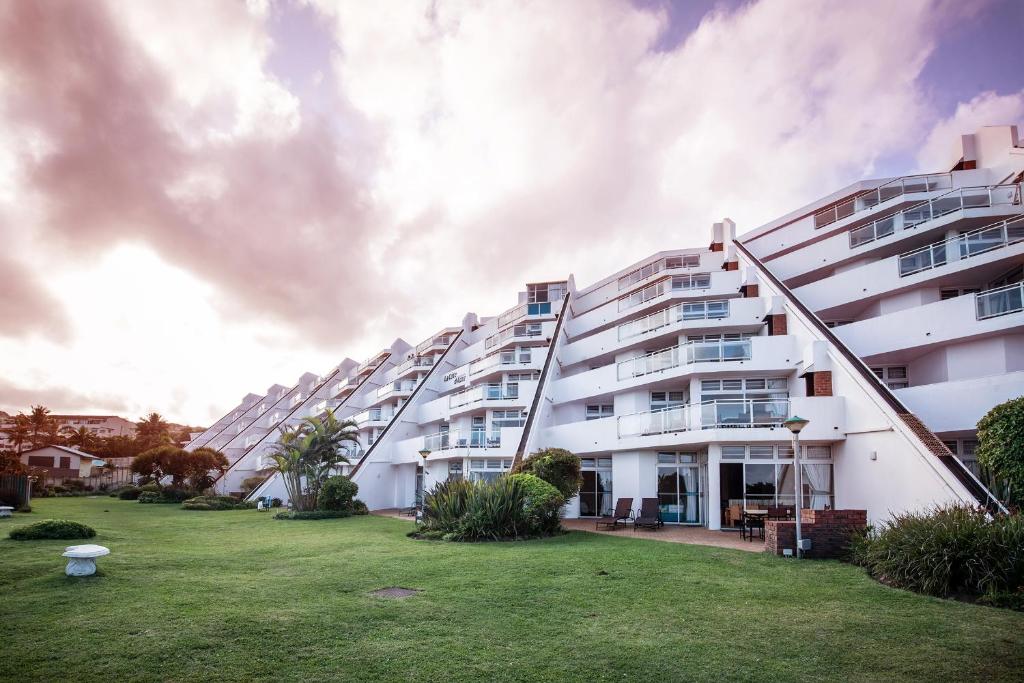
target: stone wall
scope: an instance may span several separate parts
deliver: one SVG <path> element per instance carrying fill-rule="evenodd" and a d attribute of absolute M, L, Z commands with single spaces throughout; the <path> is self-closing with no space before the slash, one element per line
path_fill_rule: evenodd
<path fill-rule="evenodd" d="M 854 530 L 863 530 L 867 523 L 866 510 L 811 510 L 805 509 L 801 511 L 802 538 L 811 539 L 811 549 L 804 553 L 804 557 L 821 559 L 842 557 L 849 546 L 849 538 Z M 768 552 L 781 556 L 785 549 L 796 550 L 796 521 L 768 520 L 765 526 L 765 547 Z"/>

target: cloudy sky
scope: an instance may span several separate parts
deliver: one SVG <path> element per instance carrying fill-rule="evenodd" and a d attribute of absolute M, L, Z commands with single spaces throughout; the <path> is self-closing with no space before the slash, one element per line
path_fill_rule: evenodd
<path fill-rule="evenodd" d="M 657 250 L 707 244 L 710 223 L 729 215 L 743 232 L 858 178 L 934 170 L 946 163 L 953 136 L 981 125 L 1024 122 L 1024 81 L 1019 52 L 1024 6 L 1019 0 L 686 2 L 591 0 L 540 2 L 276 1 L 0 0 L 0 410 L 14 411 L 40 401 L 57 411 L 114 412 L 134 417 L 154 409 L 179 422 L 207 424 L 253 392 L 382 348 L 398 335 L 413 343 L 471 311 L 490 316 L 510 307 L 525 281 L 574 276 L 584 285 Z"/>

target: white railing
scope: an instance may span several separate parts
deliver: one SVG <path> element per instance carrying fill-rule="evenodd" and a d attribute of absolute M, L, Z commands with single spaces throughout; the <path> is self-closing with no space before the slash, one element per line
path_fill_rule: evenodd
<path fill-rule="evenodd" d="M 682 365 L 703 362 L 739 361 L 751 359 L 751 339 L 705 342 L 689 342 L 617 363 L 617 379 L 621 380 L 637 377 L 674 368 Z"/>
<path fill-rule="evenodd" d="M 514 383 L 505 385 L 487 385 L 475 387 L 449 396 L 449 408 L 458 408 L 473 403 L 489 400 L 507 400 L 519 398 L 518 385 Z"/>
<path fill-rule="evenodd" d="M 893 234 L 898 231 L 911 229 L 925 222 L 962 210 L 972 208 L 985 208 L 1003 205 L 1019 205 L 1021 201 L 1021 184 L 961 188 L 930 199 L 901 211 L 884 217 L 849 232 L 850 248 L 861 246 Z"/>
<path fill-rule="evenodd" d="M 676 304 L 644 317 L 623 324 L 618 327 L 618 340 L 622 340 L 641 335 L 687 320 L 714 319 L 725 318 L 729 316 L 729 300 L 718 300 Z"/>
<path fill-rule="evenodd" d="M 376 393 L 377 400 L 382 400 L 397 394 L 402 394 L 411 393 L 416 386 L 416 382 L 409 382 L 395 381 L 378 389 Z"/>
<path fill-rule="evenodd" d="M 694 404 L 682 405 L 632 414 L 619 417 L 617 426 L 619 438 L 655 435 L 700 429 L 721 428 L 750 428 L 780 426 L 789 414 L 789 399 L 764 398 L 760 399 L 713 399 Z"/>
<path fill-rule="evenodd" d="M 386 350 L 382 350 L 370 359 L 360 364 L 357 368 L 356 374 L 358 375 L 377 367 L 382 363 L 387 352 Z"/>
<path fill-rule="evenodd" d="M 489 349 L 513 338 L 523 338 L 536 337 L 541 335 L 543 331 L 539 323 L 532 324 L 516 325 L 505 329 L 485 339 L 485 349 Z"/>
<path fill-rule="evenodd" d="M 472 431 L 467 435 L 461 432 L 442 432 L 424 436 L 423 450 L 440 451 L 455 449 L 485 449 L 500 448 L 501 444 L 500 432 L 495 431 L 488 435 L 485 431 Z"/>
<path fill-rule="evenodd" d="M 947 173 L 898 178 L 881 185 L 873 190 L 862 193 L 851 199 L 819 212 L 814 215 L 815 228 L 821 228 L 848 217 L 860 211 L 872 208 L 895 197 L 915 193 L 919 193 L 952 188 L 952 175 Z"/>
<path fill-rule="evenodd" d="M 531 362 L 531 356 L 526 356 L 520 357 L 516 351 L 502 351 L 504 352 L 495 353 L 470 363 L 469 370 L 470 375 L 476 374 L 497 366 L 507 366 L 512 365 L 527 364 Z"/>
<path fill-rule="evenodd" d="M 359 426 L 371 422 L 378 422 L 385 421 L 386 419 L 380 408 L 374 408 L 359 413 L 354 416 L 353 419 Z"/>
<path fill-rule="evenodd" d="M 618 289 L 621 290 L 638 283 L 664 270 L 683 268 L 695 268 L 700 266 L 700 256 L 696 254 L 684 254 L 676 257 L 665 257 L 644 265 L 618 278 Z"/>
<path fill-rule="evenodd" d="M 665 292 L 665 286 L 667 279 L 651 285 L 650 285 L 618 299 L 618 310 L 621 311 L 631 308 L 663 295 Z"/>
<path fill-rule="evenodd" d="M 693 289 L 705 289 L 711 287 L 711 276 L 707 273 L 700 273 L 698 274 L 691 274 L 675 276 L 672 278 L 671 287 L 673 291 Z"/>
<path fill-rule="evenodd" d="M 527 304 L 520 304 L 499 315 L 498 322 L 498 327 L 504 327 L 526 316 L 527 308 Z"/>
<path fill-rule="evenodd" d="M 1019 282 L 975 294 L 976 312 L 976 319 L 981 320 L 1024 311 L 1024 282 Z"/>
<path fill-rule="evenodd" d="M 435 336 L 417 345 L 415 349 L 417 353 L 421 354 L 433 347 L 447 347 L 450 343 L 454 335 L 448 334 L 444 334 Z"/>
<path fill-rule="evenodd" d="M 1024 216 L 1016 218 L 1004 220 L 994 224 L 950 238 L 898 255 L 899 276 L 903 277 L 944 265 L 949 262 L 969 258 L 1024 241 Z"/>
<path fill-rule="evenodd" d="M 415 356 L 408 359 L 400 365 L 396 373 L 399 375 L 403 374 L 414 368 L 428 368 L 434 365 L 434 356 Z"/>

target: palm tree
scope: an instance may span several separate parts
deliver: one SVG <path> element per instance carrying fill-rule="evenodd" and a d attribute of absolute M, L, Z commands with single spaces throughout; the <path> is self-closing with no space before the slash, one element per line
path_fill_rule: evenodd
<path fill-rule="evenodd" d="M 91 452 L 97 443 L 97 437 L 85 427 L 82 426 L 77 429 L 67 427 L 63 430 L 67 444 L 86 452 Z"/>
<path fill-rule="evenodd" d="M 293 507 L 297 510 L 308 510 L 316 507 L 322 484 L 340 465 L 350 463 L 345 454 L 344 444 L 352 442 L 358 443 L 357 424 L 350 420 L 339 420 L 329 411 L 326 418 L 312 417 L 304 419 L 299 425 L 282 427 L 278 441 L 271 448 L 269 455 L 274 464 L 269 469 L 280 473 Z"/>
<path fill-rule="evenodd" d="M 142 450 L 148 450 L 163 445 L 167 445 L 172 443 L 169 431 L 169 425 L 159 413 L 153 412 L 146 417 L 136 422 L 136 433 L 135 438 L 140 444 Z"/>
<path fill-rule="evenodd" d="M 31 440 L 34 448 L 49 445 L 40 440 L 40 435 L 52 434 L 54 429 L 55 421 L 50 415 L 50 410 L 42 405 L 31 406 L 31 411 L 28 418 L 31 434 Z"/>
<path fill-rule="evenodd" d="M 26 415 L 19 413 L 14 420 L 9 426 L 2 430 L 13 444 L 17 455 L 20 455 L 26 442 L 30 442 L 31 432 L 31 427 L 29 419 Z"/>

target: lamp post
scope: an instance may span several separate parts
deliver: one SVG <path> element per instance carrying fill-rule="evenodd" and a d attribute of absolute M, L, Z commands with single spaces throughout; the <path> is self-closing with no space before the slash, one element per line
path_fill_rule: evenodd
<path fill-rule="evenodd" d="M 801 505 L 802 481 L 802 475 L 800 463 L 800 452 L 799 435 L 803 428 L 810 422 L 806 419 L 795 415 L 785 420 L 783 424 L 792 432 L 794 456 L 795 482 L 795 513 L 796 557 L 800 558 L 802 554 Z"/>
<path fill-rule="evenodd" d="M 427 469 L 427 460 L 431 452 L 431 451 L 427 449 L 419 450 L 419 454 L 422 458 L 422 468 L 423 470 L 420 482 L 420 492 L 416 517 L 418 524 L 422 524 L 424 507 Z"/>

